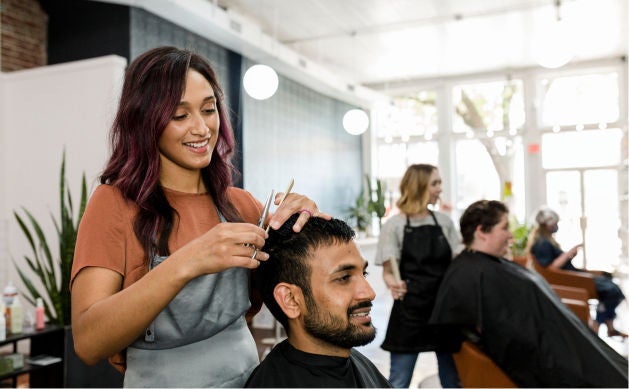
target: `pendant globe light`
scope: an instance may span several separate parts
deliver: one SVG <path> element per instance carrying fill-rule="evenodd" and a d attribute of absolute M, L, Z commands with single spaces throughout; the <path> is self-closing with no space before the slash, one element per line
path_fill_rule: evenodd
<path fill-rule="evenodd" d="M 274 95 L 278 88 L 279 82 L 278 76 L 274 69 L 266 65 L 258 64 L 250 67 L 245 73 L 243 80 L 243 85 L 245 90 L 249 96 L 257 100 L 264 100 L 269 98 Z"/>
<path fill-rule="evenodd" d="M 553 69 L 561 67 L 568 63 L 574 57 L 574 48 L 572 42 L 572 34 L 566 21 L 562 19 L 560 11 L 561 4 L 561 0 L 555 0 L 556 16 L 549 22 L 544 23 L 541 29 L 536 36 L 533 54 L 537 63 L 543 67 Z"/>
<path fill-rule="evenodd" d="M 347 111 L 343 117 L 343 126 L 346 131 L 350 134 L 355 135 L 359 135 L 363 133 L 368 129 L 369 125 L 369 118 L 367 114 L 364 110 L 360 109 L 352 109 Z"/>

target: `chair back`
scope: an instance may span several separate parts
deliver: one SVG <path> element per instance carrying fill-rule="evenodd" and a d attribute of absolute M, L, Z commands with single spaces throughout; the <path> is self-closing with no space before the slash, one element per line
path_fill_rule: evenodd
<path fill-rule="evenodd" d="M 532 263 L 535 271 L 545 278 L 548 283 L 552 285 L 561 285 L 586 289 L 589 299 L 597 299 L 598 297 L 595 286 L 593 275 L 589 273 L 558 269 L 541 266 L 535 257 L 531 254 L 530 260 Z"/>
<path fill-rule="evenodd" d="M 453 356 L 461 383 L 464 388 L 518 388 L 513 382 L 483 351 L 467 339 L 462 343 L 460 351 L 453 354 Z"/>

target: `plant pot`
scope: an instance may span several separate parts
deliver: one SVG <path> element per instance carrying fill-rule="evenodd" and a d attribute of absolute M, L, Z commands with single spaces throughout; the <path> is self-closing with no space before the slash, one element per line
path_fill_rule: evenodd
<path fill-rule="evenodd" d="M 65 326 L 65 333 L 64 371 L 64 379 L 65 387 L 72 388 L 121 388 L 123 385 L 123 375 L 111 366 L 107 360 L 102 361 L 93 366 L 89 366 L 80 360 L 75 352 L 71 326 Z"/>

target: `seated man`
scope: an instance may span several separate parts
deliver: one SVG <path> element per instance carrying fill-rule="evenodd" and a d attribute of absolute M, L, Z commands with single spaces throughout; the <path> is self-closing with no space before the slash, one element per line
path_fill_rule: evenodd
<path fill-rule="evenodd" d="M 255 282 L 266 305 L 274 316 L 285 328 L 288 338 L 274 347 L 247 380 L 246 387 L 390 387 L 388 382 L 373 364 L 353 347 L 367 344 L 375 338 L 375 331 L 369 315 L 375 293 L 365 278 L 367 263 L 360 253 L 353 239 L 354 231 L 343 221 L 336 219 L 311 218 L 299 233 L 293 232 L 292 227 L 298 215 L 293 215 L 279 230 L 270 230 L 264 249 L 271 257 L 256 270 Z"/>
<path fill-rule="evenodd" d="M 504 258 L 513 237 L 509 229 L 508 209 L 502 202 L 482 200 L 470 205 L 460 218 L 460 229 L 466 249 L 453 260 L 441 283 L 430 323 L 456 326 L 473 341 L 520 387 L 627 387 L 627 360 L 616 352 L 596 335 L 563 304 L 542 277 Z"/>

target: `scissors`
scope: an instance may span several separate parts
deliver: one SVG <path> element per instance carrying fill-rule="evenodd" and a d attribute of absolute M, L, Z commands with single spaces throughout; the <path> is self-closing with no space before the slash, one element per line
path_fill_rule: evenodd
<path fill-rule="evenodd" d="M 258 227 L 263 228 L 264 223 L 268 214 L 272 200 L 274 196 L 274 190 L 272 190 L 266 202 L 262 213 L 258 222 Z M 294 184 L 294 179 L 291 180 L 278 206 L 281 206 L 284 200 L 290 192 Z M 251 258 L 254 259 L 257 254 L 257 248 L 254 248 L 254 252 Z M 270 226 L 266 226 L 266 232 L 270 231 L 269 230 Z"/>
<path fill-rule="evenodd" d="M 274 190 L 271 190 L 271 192 L 266 202 L 259 220 L 257 225 L 259 226 L 257 227 L 263 228 L 264 223 L 268 214 L 274 195 Z M 253 254 L 251 258 L 255 260 L 258 250 L 255 246 Z"/>
<path fill-rule="evenodd" d="M 258 222 L 258 227 L 262 228 L 267 217 L 274 194 L 274 190 L 271 190 L 271 192 L 267 200 L 263 209 L 263 211 Z"/>

